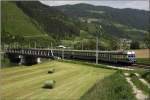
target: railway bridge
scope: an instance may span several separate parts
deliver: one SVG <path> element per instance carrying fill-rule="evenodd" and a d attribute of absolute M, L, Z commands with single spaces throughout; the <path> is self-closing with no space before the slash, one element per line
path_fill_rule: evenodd
<path fill-rule="evenodd" d="M 7 56 L 10 60 L 11 62 L 23 64 L 27 65 L 31 65 L 34 64 L 39 63 L 41 62 L 41 58 L 47 58 L 54 59 L 55 56 L 53 55 L 53 51 L 50 49 L 45 50 L 41 49 L 37 49 L 29 48 L 31 49 L 27 48 L 29 49 L 21 48 L 8 48 L 4 50 L 5 56 Z"/>

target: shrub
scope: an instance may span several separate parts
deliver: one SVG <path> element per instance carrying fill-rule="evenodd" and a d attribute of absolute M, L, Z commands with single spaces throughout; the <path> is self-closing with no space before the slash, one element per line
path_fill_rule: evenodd
<path fill-rule="evenodd" d="M 131 77 L 137 77 L 135 73 L 130 73 L 129 77 L 133 78 Z"/>
<path fill-rule="evenodd" d="M 150 84 L 150 71 L 148 71 L 142 74 L 142 78 L 146 79 Z"/>

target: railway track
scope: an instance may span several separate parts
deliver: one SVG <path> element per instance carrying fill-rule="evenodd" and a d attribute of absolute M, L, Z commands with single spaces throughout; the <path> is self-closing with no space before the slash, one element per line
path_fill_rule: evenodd
<path fill-rule="evenodd" d="M 150 71 L 150 65 L 138 64 L 133 64 L 130 66 L 126 66 L 124 67 L 133 68 L 138 68 L 149 69 Z"/>

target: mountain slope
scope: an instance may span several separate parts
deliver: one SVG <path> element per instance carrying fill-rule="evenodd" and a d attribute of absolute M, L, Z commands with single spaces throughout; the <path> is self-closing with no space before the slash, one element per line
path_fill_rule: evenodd
<path fill-rule="evenodd" d="M 127 25 L 135 28 L 144 29 L 144 30 L 148 28 L 149 22 L 148 23 L 149 19 L 149 15 L 150 15 L 148 11 L 132 9 L 126 8 L 128 9 L 120 9 L 114 8 L 103 6 L 95 6 L 87 4 L 77 4 L 73 5 L 66 5 L 53 7 L 56 8 L 62 11 L 66 14 L 71 16 L 82 17 L 89 17 L 89 18 L 91 17 L 105 19 L 115 21 L 121 24 Z"/>
<path fill-rule="evenodd" d="M 57 10 L 51 7 L 44 5 L 37 1 L 30 2 L 22 1 L 23 2 L 18 1 L 17 3 L 16 1 L 17 6 L 21 8 L 24 12 L 25 13 L 32 18 L 36 20 L 47 33 L 51 36 L 57 39 L 71 36 L 76 35 L 80 34 L 79 33 L 79 29 L 77 29 L 77 28 L 71 20 L 60 11 Z"/>
<path fill-rule="evenodd" d="M 26 44 L 30 41 L 30 42 L 36 40 L 38 41 L 38 38 L 36 37 L 40 37 L 43 41 L 50 41 L 53 39 L 47 35 L 42 29 L 38 23 L 34 20 L 32 19 L 28 16 L 19 8 L 18 8 L 14 2 L 7 2 L 3 1 L 1 2 L 2 4 L 2 9 L 1 7 L 2 13 L 2 27 L 1 25 L 2 33 L 1 31 L 2 35 L 2 43 L 10 44 L 14 42 L 16 42 Z"/>
<path fill-rule="evenodd" d="M 95 6 L 87 4 L 77 4 L 73 5 L 69 5 L 57 6 L 52 7 L 62 11 L 67 15 L 79 20 L 88 24 L 93 23 L 97 24 L 102 26 L 104 34 L 110 35 L 114 37 L 121 38 L 127 38 L 133 40 L 141 40 L 145 37 L 143 37 L 147 32 L 149 24 L 149 15 L 150 15 L 148 11 L 132 9 L 118 9 L 109 7 L 101 6 Z"/>
<path fill-rule="evenodd" d="M 16 35 L 20 34 L 24 36 L 36 35 L 40 35 L 47 34 L 45 33 L 41 30 L 40 29 L 39 25 L 33 20 L 31 19 L 20 10 L 15 4 L 16 3 L 8 2 L 2 2 L 2 32 L 7 32 L 11 34 Z"/>

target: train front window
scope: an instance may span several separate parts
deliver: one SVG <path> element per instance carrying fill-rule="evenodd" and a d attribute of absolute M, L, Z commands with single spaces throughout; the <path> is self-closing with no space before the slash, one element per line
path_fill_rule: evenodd
<path fill-rule="evenodd" d="M 127 56 L 129 57 L 135 57 L 135 55 L 134 54 L 130 54 L 130 55 Z"/>

